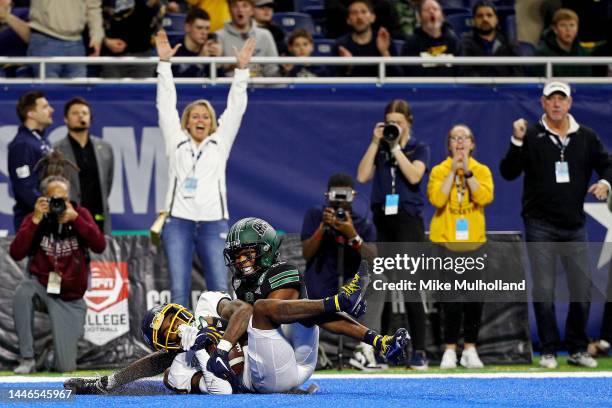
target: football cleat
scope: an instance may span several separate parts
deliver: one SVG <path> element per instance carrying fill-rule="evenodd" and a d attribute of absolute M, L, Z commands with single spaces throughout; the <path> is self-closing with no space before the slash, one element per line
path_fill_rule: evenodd
<path fill-rule="evenodd" d="M 368 262 L 362 261 L 358 271 L 350 282 L 342 286 L 334 299 L 337 311 L 344 311 L 357 318 L 364 314 L 367 308 L 366 298 L 365 300 L 366 291 L 371 279 L 368 270 Z"/>
<path fill-rule="evenodd" d="M 388 335 L 383 336 L 381 343 L 381 353 L 384 357 L 386 361 L 392 364 L 398 364 L 401 360 L 405 358 L 406 347 L 410 338 L 408 331 L 404 328 L 399 328 L 392 337 Z"/>
<path fill-rule="evenodd" d="M 107 387 L 108 383 L 108 376 L 103 376 L 98 378 L 73 378 L 67 379 L 64 383 L 64 388 L 70 390 L 74 393 L 78 395 L 102 395 L 110 393 Z"/>

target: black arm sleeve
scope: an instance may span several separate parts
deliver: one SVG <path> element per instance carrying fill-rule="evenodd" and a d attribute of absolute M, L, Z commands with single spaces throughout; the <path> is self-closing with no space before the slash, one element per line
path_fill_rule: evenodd
<path fill-rule="evenodd" d="M 522 151 L 525 147 L 526 139 L 523 139 L 523 147 L 515 146 L 513 143 L 502 160 L 500 164 L 500 172 L 503 178 L 507 180 L 513 180 L 519 177 L 523 171 L 522 158 Z"/>
<path fill-rule="evenodd" d="M 141 378 L 151 377 L 163 373 L 166 368 L 170 367 L 174 358 L 178 354 L 175 352 L 169 352 L 159 351 L 141 358 L 128 366 L 114 373 L 114 378 L 113 389 L 132 382 Z"/>

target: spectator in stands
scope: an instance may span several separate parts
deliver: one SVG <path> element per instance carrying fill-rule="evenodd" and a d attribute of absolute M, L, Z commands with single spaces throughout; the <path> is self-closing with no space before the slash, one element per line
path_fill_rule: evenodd
<path fill-rule="evenodd" d="M 308 57 L 312 56 L 314 47 L 313 38 L 307 30 L 303 29 L 296 29 L 288 36 L 288 47 L 290 55 L 297 57 Z M 330 75 L 329 70 L 326 66 L 320 65 L 305 65 L 285 64 L 281 67 L 284 76 L 293 77 L 315 77 L 328 76 Z"/>
<path fill-rule="evenodd" d="M 29 33 L 29 28 L 26 21 L 28 17 L 28 10 L 24 8 L 12 10 L 11 5 L 11 0 L 0 0 L 0 56 L 25 56 L 27 51 L 27 44 Z M 23 65 L 11 64 L 6 64 L 0 67 L 0 76 L 5 77 L 14 77 L 20 74 L 25 67 Z"/>
<path fill-rule="evenodd" d="M 253 55 L 260 57 L 278 57 L 278 52 L 272 34 L 267 30 L 258 27 L 253 21 L 253 11 L 254 5 L 253 0 L 228 0 L 230 8 L 231 21 L 226 23 L 223 28 L 216 33 L 221 46 L 223 56 L 229 56 L 234 55 L 234 49 L 241 49 L 248 37 L 256 39 L 256 48 Z M 272 64 L 267 64 L 263 66 L 259 65 L 255 65 L 251 67 L 251 76 L 264 76 L 271 77 L 279 75 L 279 66 Z M 231 67 L 225 67 L 226 74 L 230 75 L 232 71 Z"/>
<path fill-rule="evenodd" d="M 53 123 L 52 115 L 54 111 L 42 92 L 32 91 L 21 96 L 17 103 L 16 110 L 21 123 L 16 135 L 8 147 L 8 168 L 11 187 L 16 202 L 13 209 L 14 215 L 14 227 L 17 232 L 25 216 L 33 211 L 35 203 L 40 194 L 38 189 L 40 180 L 38 172 L 33 168 L 41 159 L 52 150 L 43 130 Z"/>
<path fill-rule="evenodd" d="M 429 200 L 436 210 L 431 220 L 430 231 L 430 240 L 437 244 L 440 258 L 470 257 L 474 258 L 482 256 L 486 238 L 485 215 L 484 208 L 493 201 L 493 182 L 492 173 L 486 165 L 480 163 L 473 158 L 472 154 L 476 146 L 472 131 L 468 126 L 461 124 L 451 127 L 447 137 L 448 158 L 432 168 L 428 186 L 428 194 Z M 465 368 L 482 368 L 483 364 L 479 357 L 476 348 L 483 304 L 464 297 L 462 293 L 450 293 L 444 295 L 442 306 L 445 350 L 440 365 L 441 369 L 457 368 L 457 348 L 462 320 L 464 328 L 464 346 L 460 362 Z M 442 275 L 440 280 L 455 282 L 455 271 L 449 271 L 452 276 Z"/>
<path fill-rule="evenodd" d="M 598 135 L 593 131 L 579 124 L 569 112 L 572 105 L 571 90 L 569 84 L 555 80 L 545 85 L 541 102 L 544 114 L 538 122 L 528 127 L 525 119 L 518 119 L 514 124 L 510 147 L 500 166 L 501 175 L 508 180 L 514 180 L 524 173 L 523 182 L 524 189 L 522 214 L 525 225 L 525 235 L 528 247 L 532 275 L 534 307 L 541 347 L 540 366 L 548 368 L 557 368 L 556 353 L 560 341 L 555 312 L 555 260 L 559 253 L 567 275 L 570 303 L 566 323 L 565 341 L 569 352 L 568 363 L 588 367 L 595 367 L 598 363 L 587 354 L 588 335 L 586 331 L 590 305 L 590 293 L 591 283 L 583 202 L 586 194 L 591 193 L 599 200 L 607 199 L 612 181 L 612 163 Z M 594 169 L 601 179 L 588 187 Z M 537 243 L 567 243 L 561 248 Z"/>
<path fill-rule="evenodd" d="M 24 21 L 21 16 L 15 15 L 12 12 L 12 0 L 0 0 L 0 25 L 7 25 L 19 38 L 22 42 L 27 43 L 29 40 L 30 30 L 27 22 Z"/>
<path fill-rule="evenodd" d="M 93 50 L 89 56 L 99 56 L 104 33 L 102 23 L 101 0 L 66 0 L 59 2 L 43 0 L 32 0 L 30 7 L 29 24 L 30 30 L 28 52 L 28 56 L 44 57 L 63 56 L 86 56 L 86 51 L 82 38 L 86 26 L 89 31 L 89 47 Z M 47 64 L 46 69 L 46 78 L 70 78 L 87 76 L 86 65 L 68 64 Z M 39 74 L 39 66 L 34 64 L 33 68 L 35 77 Z"/>
<path fill-rule="evenodd" d="M 127 2 L 112 2 L 112 6 L 104 7 L 103 13 L 105 33 L 103 55 L 108 56 L 150 57 L 152 47 L 152 37 L 160 27 L 164 12 L 161 0 L 134 0 Z M 150 65 L 104 65 L 101 73 L 102 77 L 117 78 L 127 77 L 138 78 L 152 77 L 154 70 Z"/>
<path fill-rule="evenodd" d="M 430 151 L 429 146 L 412 136 L 413 115 L 409 104 L 404 100 L 393 100 L 385 107 L 384 122 L 376 123 L 373 133 L 372 139 L 358 167 L 357 180 L 362 184 L 374 179 L 371 197 L 371 208 L 379 242 L 421 243 L 425 241 L 425 233 L 423 217 L 424 197 L 420 187 L 430 161 Z M 413 354 L 409 366 L 416 369 L 424 369 L 428 367 L 425 351 L 425 315 L 423 305 L 419 297 L 406 303 L 412 340 Z"/>
<path fill-rule="evenodd" d="M 66 159 L 77 165 L 79 169 L 78 174 L 74 171 L 65 174 L 71 185 L 70 198 L 84 207 L 90 212 L 99 228 L 109 236 L 111 232 L 111 222 L 108 199 L 111 191 L 114 173 L 114 157 L 112 147 L 101 139 L 90 134 L 90 130 L 92 119 L 91 107 L 85 99 L 76 97 L 69 100 L 64 107 L 64 121 L 68 129 L 68 135 L 54 145 L 54 149 L 61 151 Z"/>
<path fill-rule="evenodd" d="M 54 347 L 55 370 L 61 372 L 76 370 L 77 348 L 78 339 L 83 335 L 87 308 L 83 296 L 87 288 L 89 275 L 89 249 L 102 254 L 106 245 L 104 235 L 96 225 L 88 210 L 74 202 L 69 201 L 70 185 L 66 179 L 60 176 L 51 176 L 44 179 L 40 186 L 43 195 L 36 200 L 34 211 L 26 217 L 10 246 L 10 254 L 13 259 L 19 261 L 29 255 L 28 274 L 17 287 L 13 296 L 13 312 L 19 341 L 20 363 L 13 371 L 17 374 L 28 374 L 35 371 L 34 341 L 33 336 L 34 311 L 43 306 L 48 313 L 51 325 Z"/>
<path fill-rule="evenodd" d="M 287 46 L 285 42 L 285 32 L 272 20 L 274 13 L 274 6 L 275 8 L 274 0 L 255 0 L 254 14 L 254 18 L 258 27 L 269 30 L 273 37 L 279 54 L 280 55 L 286 55 L 287 51 Z"/>
<path fill-rule="evenodd" d="M 169 179 L 166 206 L 169 216 L 163 229 L 162 239 L 170 273 L 172 302 L 188 306 L 191 281 L 192 258 L 195 251 L 203 266 L 207 290 L 228 291 L 227 273 L 222 254 L 225 242 L 224 237 L 229 230 L 225 171 L 231 148 L 238 132 L 242 118 L 247 106 L 247 81 L 249 77 L 248 65 L 255 48 L 255 38 L 248 39 L 240 51 L 236 51 L 237 67 L 230 90 L 226 109 L 217 124 L 215 110 L 207 100 L 201 99 L 191 102 L 184 110 L 182 116 L 178 117 L 176 91 L 172 76 L 170 59 L 174 56 L 180 44 L 171 49 L 165 32 L 161 30 L 156 37 L 156 46 L 160 61 L 158 65 L 157 105 L 160 129 L 165 140 L 169 163 Z"/>
<path fill-rule="evenodd" d="M 535 55 L 540 56 L 562 57 L 577 56 L 589 56 L 588 51 L 581 46 L 577 37 L 579 22 L 578 16 L 574 11 L 563 8 L 554 13 L 552 25 L 549 30 L 545 31 L 541 42 L 536 50 Z M 591 76 L 591 67 L 587 65 L 553 65 L 553 75 L 560 77 Z"/>
<path fill-rule="evenodd" d="M 389 32 L 383 27 L 377 30 L 373 29 L 373 24 L 376 19 L 372 5 L 369 0 L 353 0 L 350 4 L 348 8 L 347 24 L 351 27 L 351 32 L 337 39 L 338 54 L 342 57 L 377 56 L 387 57 L 396 55 Z M 378 66 L 374 65 L 359 65 L 357 66 L 339 66 L 338 73 L 341 76 L 378 76 Z M 395 76 L 401 75 L 401 70 L 396 66 L 388 66 L 388 74 Z"/>
<path fill-rule="evenodd" d="M 331 176 L 328 181 L 325 205 L 311 208 L 305 213 L 301 234 L 303 255 L 307 263 L 304 277 L 309 298 L 324 298 L 337 293 L 338 288 L 357 273 L 361 260 L 366 258 L 371 264 L 376 252 L 374 244 L 376 237 L 374 227 L 368 219 L 353 210 L 352 205 L 355 194 L 352 177 L 347 174 L 339 173 Z M 382 309 L 384 305 L 384 298 L 369 303 L 365 319 L 373 330 L 380 331 Z M 367 360 L 353 359 L 357 368 L 379 368 L 374 355 L 374 348 L 362 342 L 360 346 L 362 354 Z M 342 256 L 342 265 L 338 265 L 338 256 Z"/>
<path fill-rule="evenodd" d="M 444 57 L 458 55 L 459 51 L 458 38 L 448 23 L 445 22 L 444 15 L 439 3 L 435 0 L 426 0 L 421 3 L 419 13 L 421 26 L 416 29 L 414 34 L 408 38 L 402 49 L 401 56 Z M 413 65 L 404 67 L 404 74 L 410 76 L 455 76 L 455 68 L 449 65 L 429 64 L 424 64 L 421 66 Z"/>
<path fill-rule="evenodd" d="M 199 8 L 207 12 L 210 17 L 211 26 L 210 28 L 210 32 L 215 32 L 223 27 L 225 23 L 231 20 L 230 9 L 231 5 L 229 0 L 185 0 L 190 6 Z"/>
<path fill-rule="evenodd" d="M 184 28 L 185 34 L 181 46 L 174 56 L 181 57 L 212 56 L 220 56 L 221 49 L 215 35 L 210 33 L 210 18 L 206 11 L 193 7 L 189 9 L 186 16 Z M 208 64 L 175 64 L 171 67 L 174 77 L 196 77 L 209 76 Z"/>
<path fill-rule="evenodd" d="M 354 0 L 326 0 L 324 8 L 325 16 L 325 32 L 327 38 L 337 38 L 351 32 L 351 28 L 347 21 L 348 9 Z M 392 38 L 403 39 L 398 17 L 392 3 L 394 0 L 369 0 L 372 6 L 373 12 L 376 16 L 376 20 L 373 24 L 374 31 L 377 31 L 380 27 L 384 27 L 390 34 Z"/>
<path fill-rule="evenodd" d="M 314 44 L 312 37 L 308 31 L 302 28 L 297 29 L 292 31 L 287 40 L 287 44 L 289 48 L 289 54 L 295 57 L 311 57 L 314 49 Z M 285 64 L 281 66 L 283 76 L 292 77 L 312 77 L 329 76 L 330 72 L 327 66 L 322 65 L 298 64 L 300 65 L 290 64 Z"/>
<path fill-rule="evenodd" d="M 459 55 L 464 56 L 520 56 L 520 51 L 515 43 L 512 43 L 501 33 L 496 8 L 490 0 L 480 0 L 473 5 L 473 12 L 474 26 L 472 32 L 467 32 L 463 34 L 459 44 Z M 461 75 L 470 76 L 522 76 L 522 70 L 520 65 L 515 65 L 509 66 L 500 65 L 496 66 L 462 66 L 458 69 Z"/>
<path fill-rule="evenodd" d="M 609 17 L 611 17 L 609 9 L 609 0 L 561 0 L 562 7 L 574 11 L 578 16 L 581 23 L 579 27 L 578 36 L 580 40 L 580 45 L 590 53 L 595 49 L 605 44 L 607 40 L 607 32 L 609 25 Z"/>

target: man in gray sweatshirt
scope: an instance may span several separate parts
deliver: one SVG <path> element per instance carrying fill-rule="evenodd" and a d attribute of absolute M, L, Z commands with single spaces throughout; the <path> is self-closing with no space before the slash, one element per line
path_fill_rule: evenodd
<path fill-rule="evenodd" d="M 272 35 L 268 30 L 257 27 L 253 20 L 254 8 L 253 0 L 228 0 L 230 11 L 231 21 L 225 23 L 224 27 L 216 32 L 219 41 L 221 45 L 223 56 L 234 56 L 234 48 L 241 49 L 246 40 L 251 37 L 256 39 L 256 48 L 253 55 L 266 57 L 271 56 L 278 57 L 278 52 Z M 264 65 L 253 64 L 250 66 L 251 76 L 266 76 L 268 77 L 279 76 L 279 69 L 277 65 L 268 64 Z M 231 68 L 224 71 L 229 74 L 234 71 Z"/>

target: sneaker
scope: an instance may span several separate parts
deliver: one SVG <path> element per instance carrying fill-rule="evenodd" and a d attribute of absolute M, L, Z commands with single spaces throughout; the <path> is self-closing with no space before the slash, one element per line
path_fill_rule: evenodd
<path fill-rule="evenodd" d="M 447 348 L 449 349 L 446 349 L 442 357 L 440 365 L 440 369 L 453 369 L 457 368 L 457 355 L 455 350 L 453 349 Z"/>
<path fill-rule="evenodd" d="M 405 356 L 405 350 L 410 338 L 408 331 L 404 328 L 399 328 L 393 336 L 385 335 L 382 339 L 381 353 L 387 362 L 397 365 Z"/>
<path fill-rule="evenodd" d="M 475 347 L 470 347 L 472 348 L 467 348 L 463 350 L 460 361 L 460 365 L 466 368 L 471 369 L 478 368 L 482 368 L 485 366 L 480 359 Z"/>
<path fill-rule="evenodd" d="M 587 350 L 590 355 L 594 357 L 601 356 L 607 356 L 609 352 L 610 348 L 610 343 L 603 339 L 589 343 Z"/>
<path fill-rule="evenodd" d="M 586 352 L 579 352 L 570 355 L 567 360 L 568 364 L 578 366 L 589 368 L 596 368 L 598 364 L 597 365 L 597 361 Z"/>
<path fill-rule="evenodd" d="M 21 375 L 34 373 L 36 370 L 36 362 L 34 358 L 30 358 L 26 359 L 21 359 L 19 365 L 12 371 L 16 374 Z"/>
<path fill-rule="evenodd" d="M 107 387 L 108 385 L 108 376 L 104 376 L 97 378 L 73 378 L 67 379 L 64 383 L 64 388 L 72 390 L 75 394 L 82 395 L 103 395 L 108 393 L 109 391 Z"/>
<path fill-rule="evenodd" d="M 354 367 L 360 370 L 365 371 L 370 371 L 384 369 L 389 367 L 385 364 L 379 364 L 376 359 L 373 347 L 367 344 L 362 342 L 356 348 L 352 358 L 349 360 L 349 364 Z"/>
<path fill-rule="evenodd" d="M 371 279 L 368 270 L 369 268 L 367 262 L 362 261 L 358 271 L 350 282 L 342 286 L 337 296 L 338 305 L 340 310 L 348 313 L 354 317 L 357 318 L 365 313 L 367 306 L 365 298 L 367 286 L 368 286 Z"/>
<path fill-rule="evenodd" d="M 421 370 L 427 370 L 428 368 L 428 359 L 427 359 L 425 351 L 419 350 L 412 352 L 412 357 L 408 365 L 410 369 Z"/>
<path fill-rule="evenodd" d="M 368 369 L 380 370 L 381 369 L 387 369 L 389 365 L 379 363 L 376 358 L 374 347 L 370 345 L 365 343 L 361 343 L 362 349 L 362 353 L 365 357 L 367 362 L 366 367 Z"/>
<path fill-rule="evenodd" d="M 555 369 L 559 366 L 558 365 L 555 355 L 551 354 L 545 354 L 541 356 L 539 364 L 542 367 L 548 369 Z"/>

